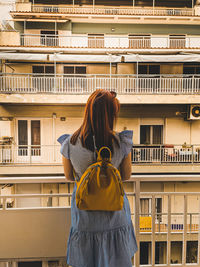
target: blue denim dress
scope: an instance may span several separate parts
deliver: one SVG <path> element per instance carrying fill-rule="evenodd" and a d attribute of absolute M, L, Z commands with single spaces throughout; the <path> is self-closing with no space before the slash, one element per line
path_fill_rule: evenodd
<path fill-rule="evenodd" d="M 137 245 L 131 218 L 129 203 L 126 194 L 124 197 L 124 202 L 123 209 L 119 211 L 89 211 L 79 210 L 76 205 L 75 195 L 76 193 L 76 186 L 75 184 L 72 196 L 71 209 L 71 229 L 68 241 L 67 254 L 67 264 L 73 267 L 132 267 L 131 259 L 137 250 Z M 75 170 L 79 178 L 81 176 L 88 166 L 94 162 L 94 153 L 82 146 L 80 139 L 78 139 L 76 145 L 70 144 L 70 135 L 66 135 L 59 136 L 58 141 L 61 145 L 61 154 L 66 158 L 70 159 Z M 112 162 L 115 167 L 118 168 L 123 158 L 131 152 L 133 131 L 126 131 L 128 130 L 116 134 L 119 141 L 120 147 L 118 147 L 115 143 L 113 148 L 114 152 L 112 158 Z"/>

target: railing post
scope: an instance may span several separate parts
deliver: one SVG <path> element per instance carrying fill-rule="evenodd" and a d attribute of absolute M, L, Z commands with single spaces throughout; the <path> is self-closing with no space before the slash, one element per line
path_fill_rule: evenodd
<path fill-rule="evenodd" d="M 187 197 L 188 196 L 184 195 L 184 222 L 183 237 L 182 258 L 182 265 L 185 266 L 186 262 L 186 254 L 187 238 Z"/>
<path fill-rule="evenodd" d="M 170 266 L 171 260 L 171 195 L 168 195 L 168 208 L 167 217 L 168 215 L 167 222 L 167 266 Z"/>
<path fill-rule="evenodd" d="M 192 93 L 194 93 L 194 74 L 192 77 Z"/>
<path fill-rule="evenodd" d="M 140 263 L 140 217 L 139 213 L 140 201 L 140 180 L 136 180 L 135 183 L 135 208 L 134 206 L 135 214 L 135 234 L 138 246 L 138 250 L 134 257 L 135 259 L 135 267 L 139 267 Z"/>
<path fill-rule="evenodd" d="M 191 156 L 192 164 L 194 163 L 194 155 L 195 157 L 194 152 L 194 145 L 192 145 L 192 152 L 191 150 L 192 154 Z"/>
<path fill-rule="evenodd" d="M 27 93 L 31 92 L 30 87 L 30 75 L 28 73 L 28 92 Z"/>
<path fill-rule="evenodd" d="M 151 256 L 152 254 L 152 263 L 151 265 L 152 267 L 155 266 L 155 195 L 153 195 L 152 198 L 152 228 L 151 226 L 152 230 L 151 241 L 152 251 Z"/>
<path fill-rule="evenodd" d="M 197 261 L 199 267 L 200 264 L 200 227 L 198 227 L 198 250 L 197 254 L 198 260 Z M 199 207 L 198 210 L 199 208 L 198 215 L 198 226 L 200 226 L 200 197 L 199 199 L 199 204 L 198 202 Z"/>
<path fill-rule="evenodd" d="M 6 198 L 4 196 L 3 201 L 3 210 L 6 210 Z"/>

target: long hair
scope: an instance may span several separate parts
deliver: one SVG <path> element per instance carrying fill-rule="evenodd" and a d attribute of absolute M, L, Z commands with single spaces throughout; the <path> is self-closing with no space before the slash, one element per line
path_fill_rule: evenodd
<path fill-rule="evenodd" d="M 84 147 L 94 152 L 94 147 L 93 136 L 94 136 L 97 149 L 98 151 L 102 146 L 106 146 L 110 148 L 113 153 L 113 141 L 119 145 L 118 141 L 114 133 L 113 129 L 114 123 L 117 117 L 120 107 L 119 101 L 116 97 L 116 93 L 107 91 L 108 90 L 99 89 L 92 93 L 87 102 L 85 109 L 83 122 L 79 129 L 75 131 L 70 140 L 71 144 L 75 145 L 79 136 L 83 147 Z"/>

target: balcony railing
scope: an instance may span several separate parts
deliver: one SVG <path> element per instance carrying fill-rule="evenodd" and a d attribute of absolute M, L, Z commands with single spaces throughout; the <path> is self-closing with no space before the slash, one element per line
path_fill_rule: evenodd
<path fill-rule="evenodd" d="M 198 145 L 187 145 L 187 149 L 182 145 L 155 145 L 154 147 L 134 146 L 132 150 L 132 162 L 135 164 L 144 164 L 142 163 L 151 164 L 158 163 L 163 164 L 174 163 L 181 163 L 200 164 L 200 144 Z M 61 164 L 60 146 L 58 145 L 25 146 L 16 145 L 0 145 L 0 166 L 18 164 L 26 164 L 30 165 L 39 164 Z"/>
<path fill-rule="evenodd" d="M 78 36 L 74 35 L 72 36 L 43 34 L 39 35 L 35 34 L 21 34 L 21 46 L 29 46 L 36 47 L 34 46 L 53 47 L 63 47 L 73 49 L 73 48 L 80 49 L 88 48 L 101 49 L 200 49 L 200 36 L 165 36 L 139 36 L 135 35 L 125 36 L 111 36 L 107 35 L 103 36 L 94 36 L 86 35 Z"/>
<path fill-rule="evenodd" d="M 53 145 L 31 146 L 24 146 L 18 145 L 20 146 L 12 145 L 0 145 L 0 164 L 6 165 L 9 164 L 30 164 L 28 165 L 35 164 L 56 164 L 54 165 L 61 164 L 61 162 L 60 145 Z"/>
<path fill-rule="evenodd" d="M 196 94 L 200 94 L 200 76 L 198 75 L 141 75 L 85 75 L 70 75 L 54 74 L 56 75 L 26 74 L 9 74 L 8 73 L 0 75 L 0 93 L 18 93 L 27 94 L 31 93 L 68 94 L 89 94 L 98 89 L 103 89 L 115 91 L 119 94 L 184 94 L 182 95 Z"/>
<path fill-rule="evenodd" d="M 179 266 L 182 267 L 192 263 L 192 266 L 199 266 L 199 258 L 200 248 L 199 244 L 200 236 L 199 226 L 200 218 L 199 204 L 200 194 L 196 193 L 183 192 L 179 193 L 175 192 L 141 192 L 140 189 L 139 180 L 134 184 L 135 192 L 126 192 L 130 203 L 132 218 L 139 247 L 142 248 L 142 242 L 149 242 L 148 255 L 143 263 L 139 263 L 139 252 L 134 257 L 135 261 L 134 266 L 137 267 L 146 264 L 153 265 L 162 264 L 162 266 L 174 266 L 172 259 L 177 256 Z M 70 215 L 69 207 L 71 199 L 71 194 L 67 193 L 65 194 L 20 194 L 0 196 L 0 200 L 1 206 L 0 211 L 1 217 L 0 226 L 4 230 L 1 236 L 0 243 L 2 249 L 0 252 L 0 260 L 4 259 L 4 262 L 15 255 L 15 258 L 25 258 L 29 252 L 29 257 L 36 258 L 46 258 L 54 256 L 65 257 L 67 234 L 69 233 Z M 141 213 L 142 208 L 141 199 L 148 199 L 148 214 Z M 162 211 L 158 213 L 158 208 L 156 202 L 157 198 L 162 199 Z M 156 247 L 160 241 L 163 245 L 160 252 L 165 256 L 161 256 L 156 249 Z M 22 242 L 17 238 L 20 232 L 26 242 Z M 192 251 L 188 245 L 188 242 L 194 242 Z M 33 200 L 35 199 L 40 200 L 41 206 L 33 203 L 40 203 Z M 44 244 L 48 249 L 40 249 Z M 61 197 L 66 199 L 61 204 Z M 42 243 L 38 243 L 38 239 L 42 239 Z M 24 248 L 30 242 L 28 249 Z M 51 247 L 52 241 L 54 245 L 52 251 Z M 12 200 L 13 206 L 8 205 Z M 179 210 L 178 214 L 172 210 Z M 57 229 L 55 236 L 53 229 Z M 196 211 L 191 213 L 191 209 Z M 50 207 L 48 203 L 52 203 Z"/>
<path fill-rule="evenodd" d="M 132 15 L 153 16 L 192 16 L 195 14 L 195 10 L 192 8 L 151 8 L 133 7 L 129 7 L 125 8 L 117 7 L 110 8 L 94 6 L 88 7 L 65 6 L 44 5 L 32 5 L 32 12 L 49 13 L 54 13 L 75 14 L 85 14 L 106 15 Z"/>
<path fill-rule="evenodd" d="M 156 145 L 152 146 L 141 146 L 133 147 L 132 152 L 132 159 L 134 163 L 187 163 L 200 163 L 200 145 L 187 145 L 186 147 L 183 145 Z"/>

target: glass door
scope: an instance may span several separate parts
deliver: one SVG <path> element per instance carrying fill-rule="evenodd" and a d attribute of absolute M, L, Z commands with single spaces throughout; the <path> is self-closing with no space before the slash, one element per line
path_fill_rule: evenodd
<path fill-rule="evenodd" d="M 40 120 L 35 120 L 30 119 L 26 120 L 18 120 L 17 126 L 18 130 L 18 152 L 17 154 L 18 158 L 17 162 L 20 163 L 33 163 L 39 161 L 40 161 L 41 153 L 41 127 Z"/>

